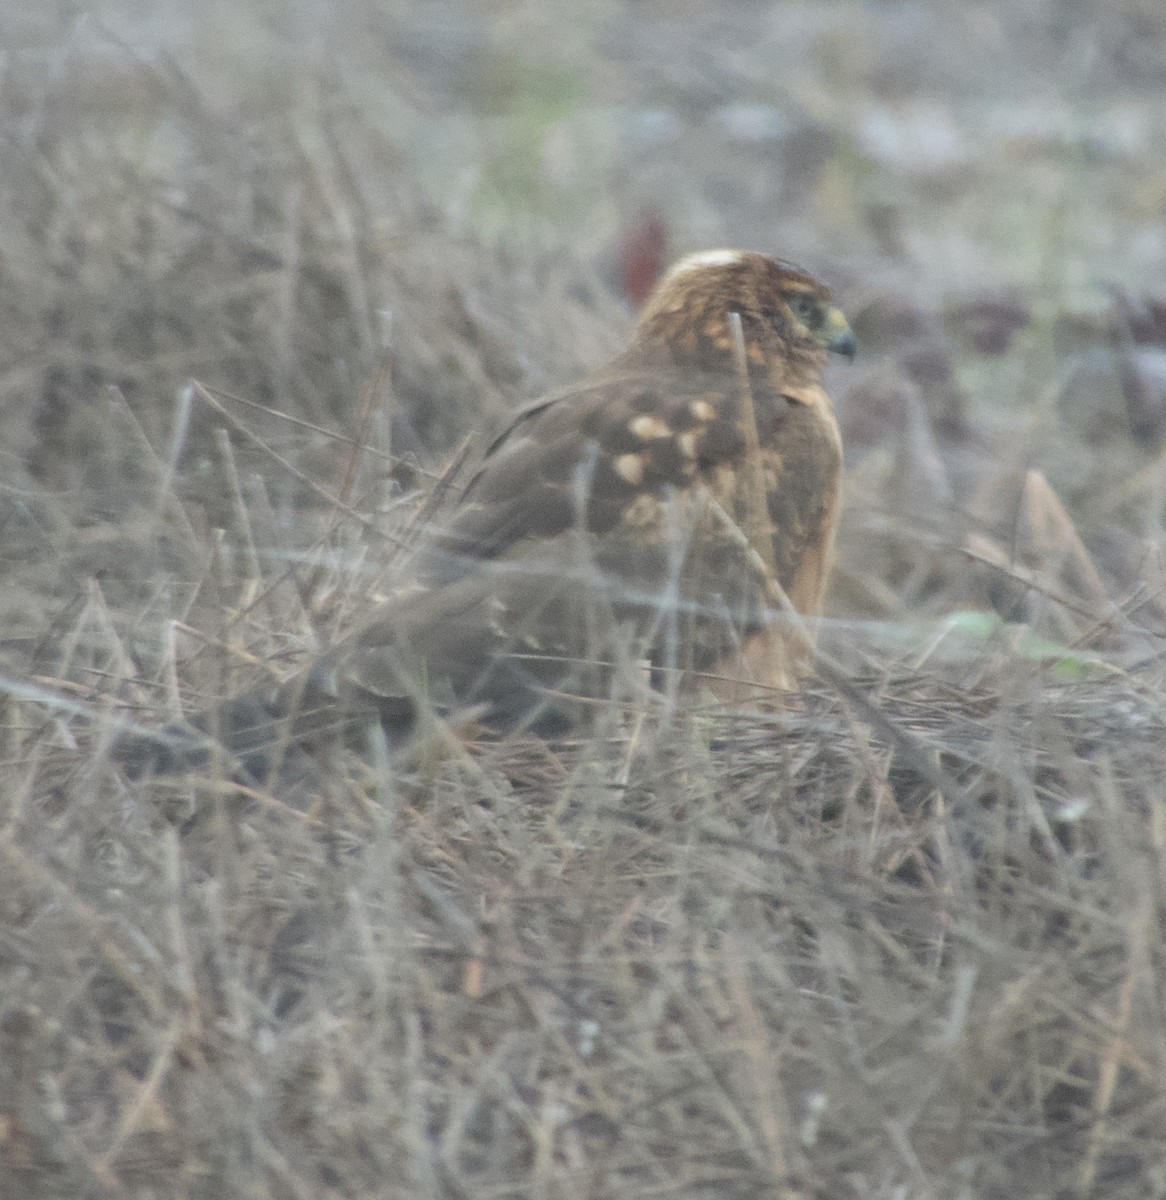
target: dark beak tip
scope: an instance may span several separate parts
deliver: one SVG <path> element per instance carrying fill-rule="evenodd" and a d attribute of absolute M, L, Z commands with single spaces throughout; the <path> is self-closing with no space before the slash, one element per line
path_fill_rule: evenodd
<path fill-rule="evenodd" d="M 828 350 L 846 358 L 848 361 L 852 361 L 856 353 L 857 347 L 855 338 L 852 332 L 848 330 L 835 336 L 828 344 Z"/>

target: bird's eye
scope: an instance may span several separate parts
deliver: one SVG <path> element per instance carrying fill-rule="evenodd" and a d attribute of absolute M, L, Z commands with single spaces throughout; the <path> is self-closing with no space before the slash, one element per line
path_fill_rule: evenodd
<path fill-rule="evenodd" d="M 798 292 L 790 296 L 788 300 L 789 305 L 794 314 L 808 324 L 814 324 L 818 315 L 817 306 L 813 298 L 805 293 Z"/>

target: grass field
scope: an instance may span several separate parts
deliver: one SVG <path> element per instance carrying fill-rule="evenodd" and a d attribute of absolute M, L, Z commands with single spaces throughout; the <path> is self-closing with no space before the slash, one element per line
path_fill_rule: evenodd
<path fill-rule="evenodd" d="M 524 1200 L 1140 1200 L 1166 1196 L 1166 600 L 1166 12 L 1156 0 L 997 3 L 438 0 L 250 4 L 46 5 L 0 14 L 0 678 L 0 1196 Z M 729 709 L 694 694 L 677 707 L 604 708 L 587 733 L 555 742 L 434 735 L 405 760 L 338 749 L 297 782 L 249 789 L 222 772 L 133 781 L 109 757 L 116 728 L 157 725 L 309 660 L 408 574 L 399 546 L 451 456 L 488 438 L 517 404 L 605 359 L 627 336 L 629 263 L 667 241 L 667 257 L 723 243 L 777 252 L 829 279 L 859 336 L 860 358 L 830 375 L 847 443 L 846 507 L 818 674 L 795 705 Z"/>

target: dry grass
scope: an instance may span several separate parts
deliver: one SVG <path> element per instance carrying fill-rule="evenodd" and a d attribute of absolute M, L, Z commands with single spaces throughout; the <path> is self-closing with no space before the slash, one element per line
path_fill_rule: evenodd
<path fill-rule="evenodd" d="M 407 760 L 338 751 L 295 786 L 250 791 L 222 776 L 130 782 L 107 759 L 114 723 L 157 723 L 301 662 L 408 575 L 406 553 L 440 469 L 465 436 L 481 437 L 518 397 L 570 377 L 617 345 L 623 319 L 593 253 L 489 246 L 414 188 L 405 158 L 327 75 L 305 77 L 332 98 L 307 122 L 272 103 L 218 107 L 186 68 L 101 40 L 97 61 L 62 42 L 54 75 L 17 60 L 5 82 L 0 386 L 4 413 L 4 751 L 0 759 L 0 1194 L 14 1196 L 780 1198 L 784 1200 L 990 1200 L 1166 1197 L 1166 910 L 1161 439 L 1115 427 L 1123 371 L 1146 370 L 1138 397 L 1153 409 L 1154 311 L 1111 319 L 1060 294 L 904 308 L 904 262 L 838 272 L 875 359 L 844 391 L 853 449 L 842 554 L 820 676 L 795 707 L 732 711 L 692 697 L 677 709 L 601 707 L 592 733 L 565 742 L 466 740 L 437 731 Z M 788 151 L 839 238 L 838 180 L 858 177 L 853 147 L 814 167 L 798 141 Z M 841 34 L 816 50 L 838 81 L 855 69 Z M 1154 30 L 1154 7 L 1124 4 L 1111 13 Z M 974 317 L 973 337 L 1007 336 L 990 356 L 959 340 Z M 1105 426 L 1105 457 L 1086 448 Z"/>

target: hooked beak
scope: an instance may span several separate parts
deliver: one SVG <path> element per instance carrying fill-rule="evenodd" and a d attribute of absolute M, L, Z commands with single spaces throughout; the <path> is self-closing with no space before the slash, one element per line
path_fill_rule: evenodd
<path fill-rule="evenodd" d="M 828 314 L 824 329 L 826 347 L 829 352 L 836 353 L 852 360 L 856 351 L 856 343 L 854 335 L 843 313 L 837 308 L 831 308 Z"/>

